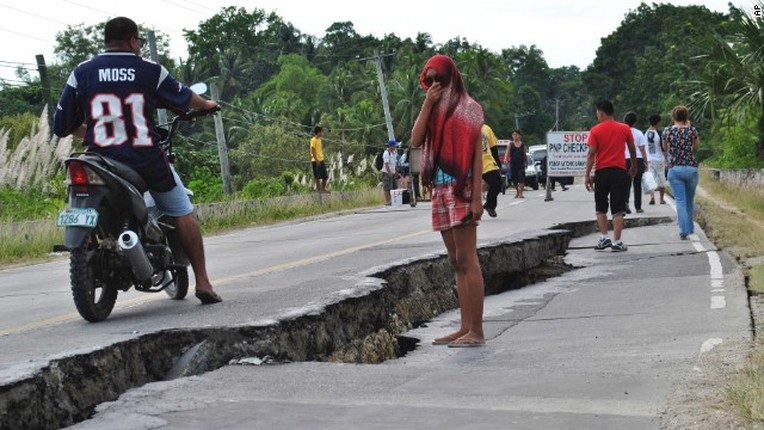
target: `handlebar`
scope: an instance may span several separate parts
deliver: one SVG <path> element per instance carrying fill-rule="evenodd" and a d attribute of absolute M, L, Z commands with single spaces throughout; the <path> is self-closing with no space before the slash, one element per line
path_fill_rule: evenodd
<path fill-rule="evenodd" d="M 218 105 L 211 109 L 199 109 L 197 110 L 193 109 L 177 115 L 169 124 L 169 128 L 164 131 L 162 138 L 160 145 L 165 151 L 171 163 L 174 163 L 175 157 L 172 148 L 172 139 L 176 132 L 181 121 L 193 121 L 197 118 L 214 114 L 221 110 L 220 105 Z M 163 130 L 160 126 L 160 130 Z"/>
<path fill-rule="evenodd" d="M 199 117 L 211 115 L 221 110 L 219 105 L 214 108 L 210 109 L 191 110 L 185 113 L 179 115 L 173 120 L 189 121 Z"/>

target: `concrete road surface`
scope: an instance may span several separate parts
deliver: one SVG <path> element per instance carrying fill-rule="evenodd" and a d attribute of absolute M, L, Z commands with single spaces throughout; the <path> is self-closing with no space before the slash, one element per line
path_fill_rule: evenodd
<path fill-rule="evenodd" d="M 421 341 L 404 356 L 375 365 L 316 362 L 261 364 L 258 356 L 197 376 L 152 383 L 125 392 L 116 401 L 102 404 L 92 418 L 70 427 L 77 429 L 211 429 L 660 429 L 662 415 L 677 387 L 703 365 L 704 357 L 720 345 L 743 344 L 752 338 L 746 290 L 733 260 L 713 246 L 698 227 L 689 240 L 680 240 L 676 221 L 624 230 L 628 252 L 594 251 L 596 233 L 573 239 L 563 261 L 575 269 L 526 287 L 485 298 L 486 347 L 461 349 L 430 345 L 431 340 L 457 327 L 459 311 L 449 311 L 405 335 Z M 212 276 L 226 302 L 202 308 L 191 299 L 180 303 L 134 295 L 104 323 L 88 324 L 78 320 L 65 296 L 66 279 L 55 293 L 62 300 L 49 302 L 41 318 L 32 310 L 18 324 L 2 319 L 0 374 L 5 383 L 46 365 L 51 358 L 94 349 L 163 328 L 253 324 L 303 308 L 359 283 L 371 268 L 444 251 L 439 236 L 429 230 L 429 204 L 423 202 L 416 208 L 373 208 L 348 215 L 252 229 L 206 239 Z M 485 216 L 478 233 L 481 245 L 530 237 L 556 224 L 594 219 L 593 196 L 577 184 L 568 192 L 555 191 L 553 201 L 544 202 L 544 191 L 528 192 L 524 200 L 499 195 L 498 219 Z M 19 281 L 35 284 L 33 271 L 39 276 L 58 271 L 65 276 L 65 261 L 0 273 L 0 285 Z M 645 206 L 646 213 L 629 217 L 676 216 L 671 205 Z M 19 283 L 11 290 L 0 290 L 23 308 Z"/>

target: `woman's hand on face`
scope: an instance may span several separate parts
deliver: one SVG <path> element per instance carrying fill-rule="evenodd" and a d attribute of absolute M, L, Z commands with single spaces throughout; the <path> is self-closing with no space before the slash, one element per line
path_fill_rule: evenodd
<path fill-rule="evenodd" d="M 441 98 L 443 89 L 440 82 L 435 81 L 427 90 L 425 102 L 429 102 L 432 106 L 433 105 L 437 104 Z"/>

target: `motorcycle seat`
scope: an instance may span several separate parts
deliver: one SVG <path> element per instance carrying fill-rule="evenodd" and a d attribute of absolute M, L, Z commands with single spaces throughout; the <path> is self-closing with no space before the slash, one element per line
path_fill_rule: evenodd
<path fill-rule="evenodd" d="M 114 173 L 131 183 L 141 194 L 148 191 L 149 187 L 143 178 L 134 170 L 125 164 L 115 160 L 109 159 L 110 164 L 111 162 L 110 170 Z"/>
<path fill-rule="evenodd" d="M 148 190 L 148 186 L 144 179 L 134 170 L 130 167 L 123 163 L 96 153 L 89 152 L 80 154 L 75 158 L 77 158 L 89 164 L 105 169 L 118 176 L 126 180 L 138 190 L 142 194 Z"/>

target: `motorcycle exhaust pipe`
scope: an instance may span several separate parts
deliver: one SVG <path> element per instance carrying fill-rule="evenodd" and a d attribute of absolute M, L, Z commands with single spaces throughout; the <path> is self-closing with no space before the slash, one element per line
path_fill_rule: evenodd
<path fill-rule="evenodd" d="M 120 234 L 118 241 L 118 245 L 127 257 L 131 265 L 134 274 L 138 280 L 143 281 L 149 280 L 153 274 L 154 270 L 144 250 L 136 233 L 129 230 L 127 230 Z"/>

